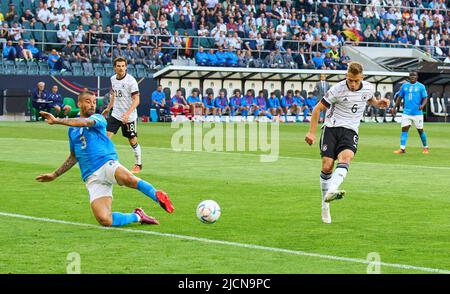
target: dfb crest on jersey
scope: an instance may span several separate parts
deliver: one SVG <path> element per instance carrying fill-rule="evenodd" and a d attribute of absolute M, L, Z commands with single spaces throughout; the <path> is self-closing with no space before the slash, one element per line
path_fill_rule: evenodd
<path fill-rule="evenodd" d="M 368 98 L 368 94 L 363 94 L 361 98 L 363 100 L 361 101 L 366 101 Z"/>
<path fill-rule="evenodd" d="M 322 151 L 325 152 L 326 151 L 328 147 L 327 144 L 324 144 L 322 147 Z"/>

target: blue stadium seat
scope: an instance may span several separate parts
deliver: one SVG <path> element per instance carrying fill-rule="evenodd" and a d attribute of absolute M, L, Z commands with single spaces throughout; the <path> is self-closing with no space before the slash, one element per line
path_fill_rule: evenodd
<path fill-rule="evenodd" d="M 8 60 L 4 60 L 4 74 L 15 74 L 15 65 L 14 61 Z"/>
<path fill-rule="evenodd" d="M 82 76 L 83 74 L 83 70 L 81 64 L 77 62 L 75 62 L 71 64 L 72 68 L 73 75 L 76 76 Z"/>
<path fill-rule="evenodd" d="M 30 75 L 38 75 L 39 73 L 39 68 L 37 64 L 35 63 L 29 63 L 28 66 L 28 70 L 27 74 Z"/>
<path fill-rule="evenodd" d="M 94 75 L 97 76 L 104 76 L 104 69 L 102 64 L 100 63 L 94 63 L 93 65 L 94 71 Z"/>
<path fill-rule="evenodd" d="M 26 63 L 24 62 L 17 62 L 16 65 L 16 74 L 21 75 L 26 75 L 27 73 L 27 67 L 28 67 Z"/>
<path fill-rule="evenodd" d="M 142 78 L 140 77 L 145 77 L 146 73 L 146 70 L 144 65 L 140 64 L 136 64 L 135 67 L 136 67 L 137 77 Z"/>
<path fill-rule="evenodd" d="M 34 31 L 33 34 L 34 38 L 36 41 L 37 42 L 43 42 L 45 38 L 44 37 L 45 33 L 39 32 L 38 31 Z M 36 22 L 34 25 L 34 30 L 45 30 L 44 25 L 40 22 Z"/>
<path fill-rule="evenodd" d="M 111 64 L 104 64 L 105 75 L 109 77 L 115 74 L 114 72 L 113 65 Z"/>
<path fill-rule="evenodd" d="M 59 43 L 59 41 L 57 37 L 56 28 L 54 24 L 52 23 L 47 23 L 46 25 L 46 29 L 47 31 L 45 33 L 46 41 L 50 43 Z"/>

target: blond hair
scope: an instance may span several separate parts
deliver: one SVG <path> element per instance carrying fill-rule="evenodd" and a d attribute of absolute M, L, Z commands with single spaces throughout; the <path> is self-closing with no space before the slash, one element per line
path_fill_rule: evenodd
<path fill-rule="evenodd" d="M 349 63 L 347 72 L 352 74 L 354 75 L 358 75 L 363 73 L 363 65 L 359 62 L 353 61 Z"/>

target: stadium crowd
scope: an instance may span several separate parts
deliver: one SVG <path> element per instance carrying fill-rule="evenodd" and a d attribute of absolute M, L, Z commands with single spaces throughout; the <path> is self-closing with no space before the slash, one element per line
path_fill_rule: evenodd
<path fill-rule="evenodd" d="M 372 46 L 387 46 L 394 45 L 406 47 L 417 46 L 444 62 L 450 62 L 449 49 L 449 22 L 450 12 L 444 0 L 419 0 L 415 1 L 397 0 L 341 0 L 319 1 L 305 0 L 291 1 L 255 0 L 106 0 L 2 0 L 0 14 L 0 40 L 3 58 L 18 61 L 48 60 L 52 70 L 70 69 L 70 62 L 109 62 L 116 56 L 125 56 L 130 63 L 143 64 L 151 69 L 172 63 L 172 58 L 194 58 L 199 65 L 283 68 L 345 69 L 349 59 L 341 48 L 344 43 L 370 42 Z M 51 47 L 40 45 L 42 41 L 51 43 Z"/>

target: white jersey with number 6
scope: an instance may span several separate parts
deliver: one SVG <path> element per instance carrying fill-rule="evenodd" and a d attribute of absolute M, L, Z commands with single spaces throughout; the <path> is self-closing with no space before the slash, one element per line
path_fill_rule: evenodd
<path fill-rule="evenodd" d="M 349 90 L 346 80 L 344 80 L 331 87 L 323 98 L 322 103 L 328 107 L 324 124 L 328 127 L 344 127 L 353 130 L 358 133 L 359 126 L 368 100 L 372 98 L 374 94 L 374 86 L 370 83 L 362 80 L 362 86 L 360 90 L 354 91 Z"/>
<path fill-rule="evenodd" d="M 114 101 L 113 110 L 111 115 L 118 120 L 121 120 L 123 115 L 128 111 L 131 106 L 133 102 L 132 95 L 139 92 L 138 84 L 135 78 L 128 74 L 127 74 L 121 79 L 117 79 L 117 75 L 111 76 L 111 86 L 114 93 Z M 136 109 L 129 115 L 128 123 L 136 121 L 137 117 L 137 110 Z"/>

